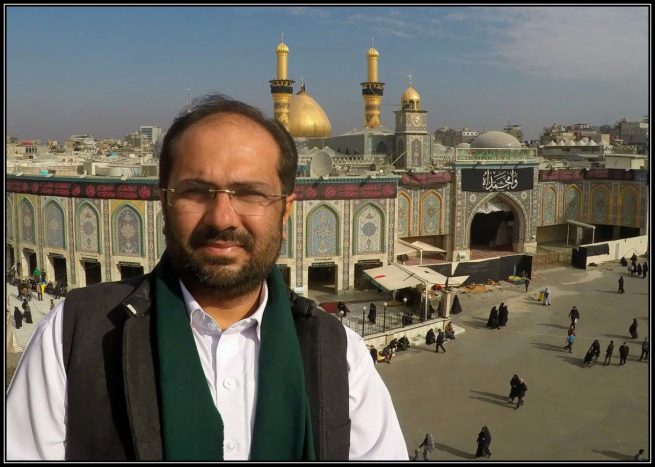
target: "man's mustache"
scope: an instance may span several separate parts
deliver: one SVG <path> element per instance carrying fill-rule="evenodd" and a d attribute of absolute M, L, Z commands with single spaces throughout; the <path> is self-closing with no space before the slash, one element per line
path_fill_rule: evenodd
<path fill-rule="evenodd" d="M 254 245 L 254 238 L 246 231 L 231 228 L 220 230 L 215 229 L 211 227 L 202 227 L 192 233 L 189 239 L 190 246 L 196 248 L 204 245 L 208 243 L 212 243 L 221 241 L 225 242 L 236 243 L 243 247 L 246 251 L 251 252 Z"/>

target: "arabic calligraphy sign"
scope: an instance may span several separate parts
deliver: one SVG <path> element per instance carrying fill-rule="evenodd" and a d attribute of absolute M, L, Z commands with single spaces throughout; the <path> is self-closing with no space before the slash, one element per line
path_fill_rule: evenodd
<path fill-rule="evenodd" d="M 530 168 L 524 168 L 520 169 L 462 169 L 462 191 L 487 192 L 496 192 L 519 191 L 533 189 L 533 179 L 534 171 Z"/>

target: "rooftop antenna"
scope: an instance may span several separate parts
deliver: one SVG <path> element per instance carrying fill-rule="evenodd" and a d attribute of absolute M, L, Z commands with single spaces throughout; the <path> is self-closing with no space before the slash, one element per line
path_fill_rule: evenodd
<path fill-rule="evenodd" d="M 191 90 L 189 86 L 187 89 L 187 113 L 191 113 Z"/>

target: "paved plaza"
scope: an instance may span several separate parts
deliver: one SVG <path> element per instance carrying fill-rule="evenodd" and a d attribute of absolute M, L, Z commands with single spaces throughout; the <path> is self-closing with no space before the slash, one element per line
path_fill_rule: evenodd
<path fill-rule="evenodd" d="M 650 363 L 638 361 L 643 338 L 649 335 L 649 280 L 628 276 L 625 268 L 616 263 L 607 263 L 586 271 L 569 267 L 560 267 L 535 273 L 527 295 L 524 287 L 504 282 L 485 293 L 459 293 L 463 312 L 452 316 L 452 323 L 466 330 L 444 346 L 448 353 L 434 353 L 434 347 L 416 341 L 407 352 L 399 352 L 390 364 L 380 364 L 376 367 L 390 390 L 411 455 L 428 431 L 437 442 L 431 460 L 466 461 L 474 459 L 477 435 L 483 425 L 488 425 L 492 436 L 492 460 L 560 461 L 569 460 L 617 461 L 630 459 L 642 447 L 650 459 Z M 582 358 L 595 338 L 601 341 L 601 362 L 609 340 L 614 339 L 615 349 L 611 366 L 582 367 Z M 528 388 L 524 406 L 517 410 L 505 402 L 513 373 L 525 378 Z M 14 331 L 16 345 L 24 347 L 36 323 L 47 312 L 50 296 L 48 301 L 31 301 L 35 323 Z M 509 323 L 498 331 L 485 328 L 490 308 L 503 300 L 509 307 Z M 563 350 L 569 321 L 568 312 L 575 304 L 581 315 L 572 354 Z M 539 289 L 547 286 L 552 290 L 552 306 L 546 307 L 536 300 Z M 626 366 L 618 366 L 618 348 L 625 340 L 631 348 Z M 628 328 L 635 317 L 639 324 L 639 339 L 629 340 Z M 343 301 L 374 299 L 363 294 L 344 294 Z M 625 294 L 617 294 L 619 274 L 625 275 Z M 16 302 L 14 287 L 8 287 L 11 310 Z M 8 366 L 15 362 L 16 354 L 8 354 Z"/>
<path fill-rule="evenodd" d="M 628 276 L 625 268 L 615 262 L 586 270 L 560 267 L 535 273 L 527 295 L 524 287 L 503 282 L 500 288 L 484 293 L 463 293 L 459 295 L 463 311 L 451 320 L 467 330 L 445 345 L 447 353 L 434 353 L 434 346 L 415 345 L 406 352 L 399 352 L 390 364 L 378 364 L 378 370 L 390 390 L 410 455 L 429 431 L 437 442 L 431 460 L 473 460 L 476 449 L 476 438 L 482 426 L 487 425 L 492 435 L 491 460 L 561 461 L 568 460 L 616 461 L 632 459 L 640 448 L 645 449 L 645 457 L 650 459 L 650 363 L 639 360 L 642 339 L 649 335 L 649 280 Z M 582 367 L 582 359 L 595 338 L 601 341 L 601 363 L 610 339 L 615 341 L 614 355 L 610 366 Z M 513 373 L 525 379 L 528 389 L 523 406 L 517 410 L 506 401 Z M 509 324 L 499 330 L 486 329 L 490 307 L 505 302 L 509 309 Z M 576 329 L 577 337 L 571 354 L 563 350 L 569 321 L 568 314 L 574 304 L 579 309 L 581 317 Z M 536 300 L 539 289 L 547 286 L 552 290 L 552 306 L 544 306 Z M 625 340 L 630 346 L 630 354 L 626 365 L 618 366 L 618 348 Z M 635 317 L 639 324 L 639 339 L 631 340 L 627 330 Z M 625 275 L 625 294 L 617 294 L 619 274 Z"/>

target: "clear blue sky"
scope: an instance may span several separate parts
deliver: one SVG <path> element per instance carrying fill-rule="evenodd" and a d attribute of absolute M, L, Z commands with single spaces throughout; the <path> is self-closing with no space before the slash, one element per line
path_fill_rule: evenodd
<path fill-rule="evenodd" d="M 366 80 L 366 54 L 372 39 L 379 54 L 379 79 L 385 83 L 382 122 L 388 128 L 394 128 L 394 114 L 410 76 L 422 99 L 422 108 L 429 111 L 428 124 L 430 131 L 445 125 L 452 128 L 499 129 L 510 123 L 523 125 L 525 138 L 538 138 L 543 127 L 555 123 L 610 124 L 624 116 L 637 121 L 649 113 L 649 10 L 648 6 L 506 7 L 314 7 L 221 7 L 38 6 L 30 7 L 5 5 L 6 131 L 23 139 L 64 140 L 72 134 L 89 133 L 98 138 L 121 137 L 143 125 L 158 125 L 165 129 L 187 102 L 187 87 L 195 97 L 211 92 L 222 92 L 257 106 L 272 116 L 272 102 L 268 83 L 276 74 L 275 49 L 283 33 L 289 49 L 289 76 L 296 81 L 296 93 L 303 77 L 309 94 L 325 109 L 336 135 L 362 126 L 363 108 L 360 83 Z"/>

